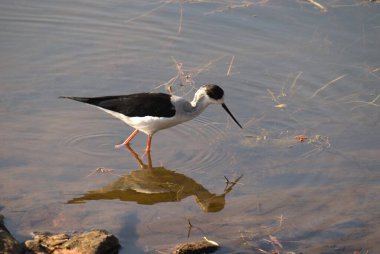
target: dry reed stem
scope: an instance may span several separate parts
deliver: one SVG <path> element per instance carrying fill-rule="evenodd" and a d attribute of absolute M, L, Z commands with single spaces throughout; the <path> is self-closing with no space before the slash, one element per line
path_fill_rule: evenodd
<path fill-rule="evenodd" d="M 283 89 L 282 88 L 282 93 L 276 97 L 274 93 L 269 89 L 267 89 L 268 93 L 271 95 L 272 99 L 276 104 L 274 107 L 282 109 L 284 109 L 288 106 L 286 104 L 282 103 L 278 100 L 278 98 L 286 96 L 286 95 Z"/>
<path fill-rule="evenodd" d="M 316 7 L 322 12 L 327 12 L 327 8 L 322 5 L 319 3 L 313 0 L 305 0 L 308 2 L 312 4 Z"/>
<path fill-rule="evenodd" d="M 380 98 L 380 94 L 378 94 L 376 98 L 370 102 L 368 103 L 371 104 L 375 104 L 376 101 Z M 376 106 L 379 106 L 377 103 Z"/>
<path fill-rule="evenodd" d="M 379 70 L 380 70 L 380 68 L 378 68 L 376 69 L 368 72 L 370 73 L 370 74 L 378 79 L 380 79 L 380 77 L 374 73 Z"/>
<path fill-rule="evenodd" d="M 242 1 L 239 2 L 241 3 L 236 3 L 232 1 L 229 3 L 225 3 L 225 5 L 224 6 L 211 11 L 205 13 L 205 15 L 224 12 L 229 10 L 241 8 L 246 8 L 250 7 L 254 5 L 262 5 L 268 2 L 270 0 L 263 0 L 256 2 L 244 0 Z"/>
<path fill-rule="evenodd" d="M 244 129 L 245 128 L 249 126 L 253 125 L 258 122 L 265 118 L 265 115 L 260 116 L 262 117 L 256 118 L 254 116 L 244 124 L 243 125 Z"/>
<path fill-rule="evenodd" d="M 281 231 L 284 223 L 283 223 L 286 218 L 281 214 L 281 215 L 278 219 L 278 224 L 276 225 L 261 226 L 262 229 L 265 230 L 266 234 L 268 235 L 272 235 L 277 233 Z"/>
<path fill-rule="evenodd" d="M 281 104 L 280 103 L 275 96 L 273 92 L 269 89 L 267 89 L 267 91 L 271 96 L 273 101 L 277 103 L 277 104 Z"/>
<path fill-rule="evenodd" d="M 144 17 L 149 15 L 155 11 L 158 11 L 156 10 L 160 9 L 170 3 L 171 2 L 166 2 L 162 4 L 140 15 L 129 19 L 124 22 L 127 23 L 132 22 L 136 20 Z"/>
<path fill-rule="evenodd" d="M 183 20 L 183 1 L 184 0 L 180 1 L 180 17 L 179 21 L 178 34 L 181 33 Z"/>
<path fill-rule="evenodd" d="M 87 178 L 91 176 L 96 173 L 109 173 L 109 174 L 117 176 L 122 177 L 121 175 L 113 173 L 114 169 L 102 167 L 98 167 L 98 168 L 94 170 L 84 178 Z"/>
<path fill-rule="evenodd" d="M 165 89 L 169 91 L 171 93 L 172 90 L 171 89 L 172 86 L 177 79 L 178 77 L 178 73 L 177 75 L 173 77 L 168 81 L 155 87 L 154 89 L 157 89 L 163 86 L 165 86 Z"/>
<path fill-rule="evenodd" d="M 348 7 L 365 6 L 369 6 L 369 2 L 378 2 L 378 0 L 372 1 L 374 0 L 363 0 L 357 3 L 356 2 L 351 4 L 352 3 L 349 3 L 343 4 L 344 1 L 342 1 L 342 4 L 339 4 L 339 0 L 338 2 L 337 0 L 338 4 L 330 4 L 329 7 L 333 8 Z"/>
<path fill-rule="evenodd" d="M 227 74 L 225 75 L 229 76 L 230 74 L 230 73 L 234 59 L 235 56 L 233 55 L 230 62 L 228 70 L 227 69 Z"/>
<path fill-rule="evenodd" d="M 196 70 L 194 74 L 195 74 L 195 76 L 203 72 L 208 69 L 211 65 L 223 58 L 227 56 L 226 55 L 222 55 L 218 57 L 212 60 L 211 60 L 207 63 L 199 68 L 194 69 Z"/>
<path fill-rule="evenodd" d="M 174 62 L 176 66 L 177 74 L 168 81 L 155 87 L 154 89 L 157 89 L 163 86 L 165 86 L 165 89 L 171 94 L 173 94 L 174 93 L 173 88 L 174 82 L 179 79 L 180 79 L 182 87 L 188 84 L 192 85 L 194 82 L 191 78 L 191 74 L 185 75 L 185 71 L 182 68 L 183 64 L 178 62 L 177 61 L 174 57 L 171 57 L 172 61 Z"/>
<path fill-rule="evenodd" d="M 347 75 L 345 74 L 343 75 L 342 75 L 338 77 L 324 85 L 320 88 L 315 91 L 313 95 L 308 99 L 310 99 L 314 98 L 318 93 L 325 89 L 329 86 L 336 82 L 337 81 L 345 77 Z"/>
<path fill-rule="evenodd" d="M 155 87 L 155 90 L 161 87 L 165 86 L 165 89 L 171 94 L 175 93 L 174 92 L 173 87 L 176 81 L 179 80 L 180 82 L 180 86 L 181 86 L 185 87 L 190 86 L 194 89 L 193 83 L 194 85 L 195 81 L 192 79 L 201 73 L 207 70 L 213 64 L 226 56 L 227 55 L 223 55 L 219 57 L 218 57 L 199 67 L 194 68 L 188 70 L 183 68 L 183 64 L 182 63 L 177 61 L 172 55 L 171 59 L 175 64 L 177 72 L 177 74 L 168 81 Z M 182 96 L 185 96 L 192 91 L 190 90 L 189 92 Z"/>
<path fill-rule="evenodd" d="M 304 72 L 300 71 L 294 79 L 292 85 L 290 87 L 290 91 L 292 96 L 294 93 L 294 91 L 296 84 L 297 81 L 302 74 Z"/>
<path fill-rule="evenodd" d="M 354 109 L 368 105 L 371 105 L 376 107 L 380 107 L 380 104 L 376 104 L 375 102 L 380 98 L 380 92 L 373 100 L 368 102 L 366 101 L 359 101 L 361 100 L 354 101 L 350 101 L 346 103 L 361 103 L 364 105 L 359 105 L 355 107 L 354 107 L 350 110 L 354 110 Z"/>

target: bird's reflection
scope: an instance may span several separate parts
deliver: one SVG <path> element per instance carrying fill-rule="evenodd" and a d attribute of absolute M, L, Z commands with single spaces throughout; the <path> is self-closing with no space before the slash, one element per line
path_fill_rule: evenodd
<path fill-rule="evenodd" d="M 153 167 L 149 151 L 146 155 L 149 163 L 145 164 L 143 162 L 130 146 L 126 146 L 139 164 L 140 168 L 118 178 L 119 179 L 97 190 L 89 191 L 85 194 L 81 196 L 68 201 L 67 203 L 72 204 L 84 203 L 90 200 L 106 200 L 117 199 L 124 201 L 135 202 L 139 204 L 150 205 L 163 202 L 177 202 L 190 196 L 194 196 L 197 203 L 203 212 L 217 212 L 222 210 L 225 205 L 225 197 L 232 189 L 242 176 L 233 182 L 227 181 L 223 194 L 215 194 L 210 192 L 204 187 L 191 178 L 183 174 L 162 167 Z"/>

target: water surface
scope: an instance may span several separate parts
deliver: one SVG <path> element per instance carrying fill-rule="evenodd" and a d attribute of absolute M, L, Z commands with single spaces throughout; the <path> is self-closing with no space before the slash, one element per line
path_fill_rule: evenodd
<path fill-rule="evenodd" d="M 380 106 L 380 5 L 363 1 L 320 1 L 328 10 L 323 12 L 304 1 L 148 1 L 7 1 L 0 2 L 0 139 L 0 207 L 9 228 L 20 241 L 28 239 L 32 231 L 67 232 L 103 228 L 116 235 L 123 246 L 122 253 L 165 253 L 177 243 L 198 240 L 205 236 L 221 244 L 220 253 L 261 253 L 258 248 L 269 252 L 275 247 L 268 241 L 272 235 L 282 243 L 284 252 L 293 251 L 308 253 L 353 253 L 356 249 L 373 253 L 380 251 L 379 198 Z M 217 83 L 225 89 L 227 105 L 245 128 L 239 129 L 220 106 L 211 106 L 198 119 L 154 135 L 152 147 L 152 170 L 144 171 L 128 149 L 114 149 L 114 145 L 123 141 L 132 131 L 130 127 L 93 107 L 58 98 L 58 96 L 95 96 L 125 94 L 141 91 L 164 92 L 169 80 L 175 93 L 190 99 L 202 83 Z M 141 157 L 145 146 L 146 136 L 139 134 L 131 146 Z M 232 181 L 244 175 L 231 189 L 226 188 L 226 178 Z M 194 225 L 188 238 L 188 219 Z"/>

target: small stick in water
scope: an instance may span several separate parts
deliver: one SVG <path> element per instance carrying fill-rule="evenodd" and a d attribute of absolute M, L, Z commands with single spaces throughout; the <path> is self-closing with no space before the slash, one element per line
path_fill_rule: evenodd
<path fill-rule="evenodd" d="M 319 3 L 313 0 L 305 0 L 312 4 L 316 7 L 322 12 L 327 12 L 327 8 L 322 5 Z"/>

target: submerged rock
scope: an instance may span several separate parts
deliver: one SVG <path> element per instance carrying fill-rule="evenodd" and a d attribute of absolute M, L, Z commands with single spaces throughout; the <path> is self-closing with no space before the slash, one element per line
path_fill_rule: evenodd
<path fill-rule="evenodd" d="M 27 240 L 24 244 L 28 254 L 116 254 L 119 252 L 120 246 L 118 239 L 104 230 L 92 230 L 84 233 L 71 235 L 63 234 L 39 233 L 36 234 L 33 240 Z"/>
<path fill-rule="evenodd" d="M 176 246 L 172 254 L 197 254 L 212 253 L 216 251 L 219 247 L 219 245 L 215 242 L 205 239 L 198 242 L 180 244 Z"/>
<path fill-rule="evenodd" d="M 18 254 L 23 253 L 23 250 L 21 244 L 13 238 L 13 237 L 5 226 L 3 221 L 4 217 L 0 213 L 0 253 L 5 254 Z"/>

